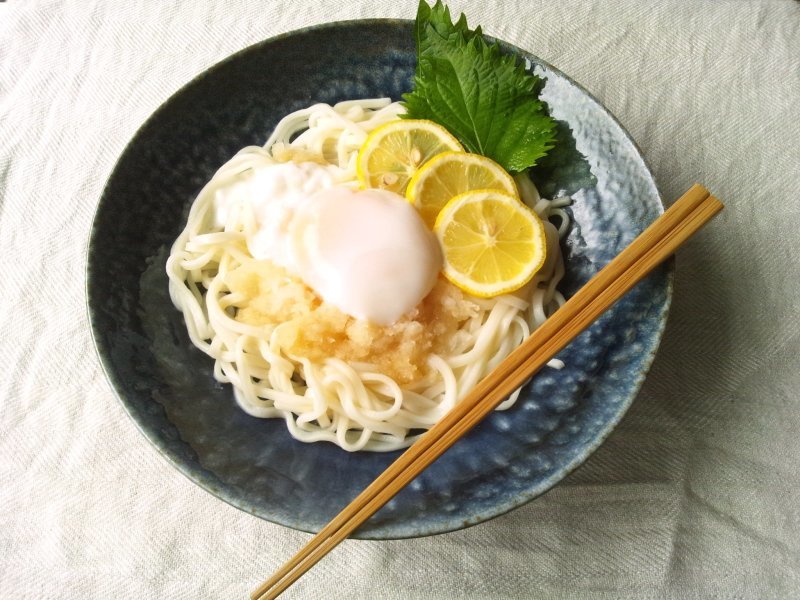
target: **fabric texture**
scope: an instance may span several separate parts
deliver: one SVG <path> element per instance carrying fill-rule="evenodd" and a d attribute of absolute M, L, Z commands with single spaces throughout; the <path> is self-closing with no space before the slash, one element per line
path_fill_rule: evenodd
<path fill-rule="evenodd" d="M 533 52 L 581 82 L 615 114 L 638 142 L 668 203 L 699 180 L 728 204 L 723 214 L 678 253 L 673 306 L 662 345 L 641 393 L 622 423 L 585 465 L 543 497 L 490 522 L 454 533 L 409 541 L 345 542 L 287 593 L 286 598 L 800 598 L 800 345 L 798 225 L 800 206 L 800 2 L 571 0 L 515 0 L 499 3 L 453 0 L 450 6 L 493 35 Z M 273 35 L 328 21 L 373 17 L 414 18 L 414 0 L 139 2 L 0 2 L 0 384 L 0 598 L 243 598 L 308 539 L 307 535 L 259 520 L 231 507 L 191 483 L 166 463 L 137 430 L 104 378 L 91 341 L 85 305 L 85 259 L 91 220 L 104 184 L 125 144 L 150 114 L 185 82 L 231 53 Z"/>

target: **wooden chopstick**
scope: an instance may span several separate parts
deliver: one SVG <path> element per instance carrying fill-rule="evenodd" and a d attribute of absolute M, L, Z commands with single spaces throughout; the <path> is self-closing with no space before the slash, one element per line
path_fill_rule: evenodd
<path fill-rule="evenodd" d="M 695 185 L 594 277 L 485 378 L 438 423 L 413 445 L 315 536 L 287 563 L 250 595 L 254 600 L 274 599 L 374 513 L 492 410 L 591 323 L 722 209 L 723 205 L 700 185 Z"/>

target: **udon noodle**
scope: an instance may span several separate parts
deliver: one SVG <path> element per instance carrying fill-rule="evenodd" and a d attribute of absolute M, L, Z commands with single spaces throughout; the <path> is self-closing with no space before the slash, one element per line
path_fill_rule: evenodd
<path fill-rule="evenodd" d="M 213 227 L 211 215 L 216 193 L 261 167 L 280 161 L 325 160 L 339 185 L 358 187 L 355 166 L 357 152 L 371 130 L 400 116 L 403 107 L 384 98 L 343 102 L 332 106 L 320 103 L 284 117 L 264 145 L 244 148 L 219 169 L 197 197 L 190 210 L 187 225 L 174 244 L 167 265 L 171 300 L 184 316 L 191 343 L 214 359 L 214 376 L 218 381 L 232 384 L 236 400 L 243 410 L 258 418 L 284 418 L 292 437 L 305 442 L 330 441 L 347 450 L 389 451 L 408 446 L 438 420 L 553 312 L 564 300 L 556 287 L 565 272 L 558 242 L 570 223 L 564 208 L 570 199 L 542 200 L 528 177 L 516 177 L 522 199 L 546 222 L 548 261 L 527 286 L 515 293 L 491 299 L 467 298 L 477 306 L 470 317 L 459 324 L 448 355 L 432 353 L 427 357 L 427 371 L 417 381 L 399 382 L 376 369 L 375 365 L 344 361 L 332 356 L 318 361 L 289 353 L 282 347 L 279 324 L 258 326 L 237 319 L 237 305 L 242 301 L 226 282 L 226 273 L 253 259 L 242 240 L 250 224 L 246 210 L 228 220 L 224 228 Z M 498 408 L 503 411 L 515 403 L 519 390 Z M 550 365 L 559 368 L 559 360 Z"/>

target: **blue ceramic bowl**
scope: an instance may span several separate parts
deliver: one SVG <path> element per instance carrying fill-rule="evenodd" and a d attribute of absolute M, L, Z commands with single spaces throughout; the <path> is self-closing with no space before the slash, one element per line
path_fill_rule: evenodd
<path fill-rule="evenodd" d="M 317 531 L 394 460 L 398 454 L 348 453 L 329 443 L 303 444 L 290 437 L 282 420 L 261 420 L 248 416 L 236 406 L 230 387 L 214 382 L 211 360 L 190 344 L 181 315 L 171 306 L 164 266 L 169 248 L 183 226 L 191 201 L 219 166 L 243 146 L 263 143 L 281 116 L 312 103 L 381 96 L 397 98 L 410 87 L 415 61 L 412 22 L 376 20 L 328 24 L 283 35 L 242 50 L 197 77 L 161 106 L 129 143 L 108 181 L 93 223 L 87 265 L 87 294 L 92 331 L 103 367 L 125 408 L 148 439 L 188 478 L 225 501 L 264 519 L 305 531 Z M 359 538 L 384 539 L 428 535 L 458 529 L 497 516 L 543 493 L 586 459 L 617 423 L 638 392 L 663 332 L 671 291 L 671 268 L 663 267 L 647 279 L 559 355 L 567 366 L 561 371 L 546 369 L 529 384 L 512 410 L 491 415 L 356 532 Z M 564 244 L 568 271 L 561 290 L 570 296 L 663 211 L 654 181 L 633 141 L 617 121 L 583 89 L 554 68 L 519 49 L 503 43 L 504 50 L 524 58 L 546 81 L 543 94 L 560 126 L 558 151 L 539 167 L 535 179 L 544 194 L 572 193 L 574 225 Z"/>

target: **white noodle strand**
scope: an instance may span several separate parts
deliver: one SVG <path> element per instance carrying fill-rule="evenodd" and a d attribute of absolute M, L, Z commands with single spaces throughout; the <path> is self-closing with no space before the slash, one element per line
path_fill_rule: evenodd
<path fill-rule="evenodd" d="M 570 199 L 542 200 L 531 180 L 523 175 L 516 178 L 522 199 L 544 220 L 557 216 L 558 228 L 547 224 L 548 262 L 528 286 L 516 293 L 490 300 L 472 299 L 480 309 L 452 336 L 450 356 L 429 355 L 429 372 L 421 379 L 403 387 L 370 365 L 329 359 L 320 364 L 286 353 L 279 344 L 281 325 L 257 327 L 235 320 L 235 306 L 242 299 L 231 293 L 224 282 L 224 274 L 251 258 L 246 248 L 246 233 L 256 227 L 251 210 L 241 208 L 221 232 L 212 228 L 210 217 L 216 193 L 265 165 L 274 164 L 280 152 L 299 152 L 300 159 L 326 160 L 337 183 L 357 188 L 355 165 L 358 150 L 371 130 L 395 119 L 402 113 L 402 106 L 385 98 L 342 102 L 334 106 L 317 104 L 282 118 L 264 146 L 245 147 L 219 169 L 192 204 L 186 227 L 174 243 L 167 265 L 171 299 L 184 316 L 191 342 L 215 360 L 214 375 L 219 381 L 233 384 L 236 401 L 248 414 L 261 418 L 283 417 L 292 436 L 304 442 L 329 441 L 347 450 L 390 451 L 408 446 L 435 423 L 538 326 L 565 300 L 555 288 L 565 272 L 558 242 L 569 226 L 569 216 L 564 210 Z M 519 395 L 519 389 L 499 407 L 509 408 Z M 562 361 L 550 361 L 555 368 L 564 367 Z"/>

